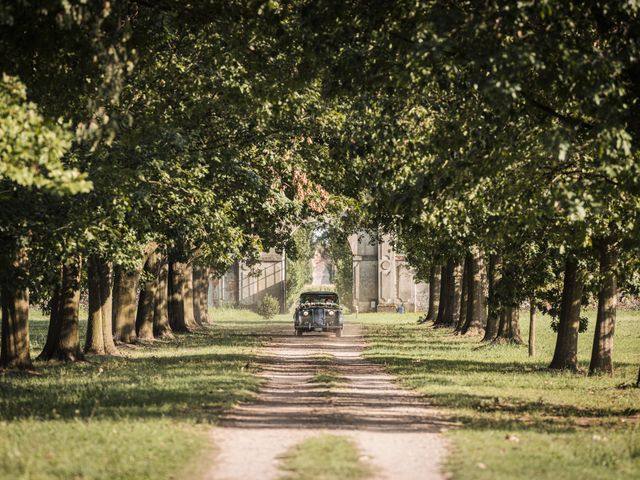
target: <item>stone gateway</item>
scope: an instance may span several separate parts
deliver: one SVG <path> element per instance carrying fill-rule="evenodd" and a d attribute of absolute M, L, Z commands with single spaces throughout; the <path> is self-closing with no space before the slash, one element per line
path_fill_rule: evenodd
<path fill-rule="evenodd" d="M 360 233 L 349 236 L 349 244 L 353 257 L 353 305 L 346 305 L 352 310 L 356 308 L 360 312 L 385 312 L 396 311 L 399 307 L 404 306 L 405 311 L 425 311 L 428 304 L 428 287 L 426 283 L 417 281 L 413 271 L 406 261 L 405 256 L 394 251 L 389 236 L 384 236 L 380 242 L 365 233 Z M 220 278 L 210 280 L 209 303 L 213 306 L 234 306 L 255 308 L 267 293 L 279 300 L 283 314 L 286 309 L 286 274 L 285 255 L 272 250 L 262 254 L 257 265 L 252 268 L 237 262 Z M 319 284 L 327 284 L 328 268 L 317 257 L 313 266 L 322 264 L 323 270 L 317 268 L 314 277 L 315 282 Z"/>

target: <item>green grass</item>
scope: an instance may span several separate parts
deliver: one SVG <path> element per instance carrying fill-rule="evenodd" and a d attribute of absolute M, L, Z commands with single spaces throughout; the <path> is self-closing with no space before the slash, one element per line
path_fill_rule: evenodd
<path fill-rule="evenodd" d="M 307 381 L 329 391 L 345 383 L 345 379 L 337 372 L 334 362 L 335 362 L 335 358 L 332 354 L 316 353 L 312 357 L 317 368 L 315 374 Z"/>
<path fill-rule="evenodd" d="M 280 467 L 283 472 L 280 480 L 358 480 L 368 478 L 372 473 L 370 467 L 360 460 L 361 456 L 355 444 L 347 438 L 340 436 L 324 434 L 316 437 L 310 438 L 294 446 L 280 457 L 281 463 Z"/>
<path fill-rule="evenodd" d="M 550 329 L 548 318 L 540 317 L 537 322 L 538 340 L 536 357 L 528 357 L 527 348 L 505 345 L 479 348 L 479 339 L 454 336 L 448 330 L 416 325 L 417 315 L 360 315 L 359 320 L 366 326 L 368 346 L 364 355 L 399 377 L 402 384 L 423 393 L 430 402 L 461 423 L 460 427 L 449 432 L 454 448 L 445 468 L 457 479 L 505 479 L 522 478 L 553 479 L 601 479 L 640 478 L 640 429 L 638 425 L 640 410 L 640 389 L 618 387 L 635 381 L 640 363 L 640 312 L 619 312 L 615 342 L 615 377 L 551 372 L 546 368 L 552 357 L 555 335 Z M 595 313 L 589 311 L 590 331 L 580 335 L 579 353 L 582 369 L 588 369 Z M 528 336 L 528 325 L 523 325 L 523 338 Z"/>
<path fill-rule="evenodd" d="M 252 314 L 237 310 L 213 311 L 215 325 L 193 334 L 178 336 L 175 341 L 157 342 L 149 347 L 121 348 L 122 358 L 94 358 L 74 364 L 50 364 L 36 362 L 36 374 L 0 373 L 0 478 L 23 479 L 152 479 L 169 478 L 198 464 L 199 455 L 209 446 L 205 426 L 216 422 L 224 410 L 239 401 L 251 398 L 259 388 L 254 359 L 258 347 L 269 339 L 268 324 Z M 46 322 L 35 315 L 31 325 L 34 357 L 46 338 Z"/>
<path fill-rule="evenodd" d="M 309 382 L 330 390 L 339 386 L 344 383 L 344 379 L 334 370 L 324 368 L 322 369 L 318 369 L 314 375 L 309 381 Z"/>

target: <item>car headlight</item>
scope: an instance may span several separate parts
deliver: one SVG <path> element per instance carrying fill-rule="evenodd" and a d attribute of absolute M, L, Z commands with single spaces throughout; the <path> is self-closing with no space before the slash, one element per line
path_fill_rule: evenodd
<path fill-rule="evenodd" d="M 309 312 L 307 311 L 303 311 L 303 316 L 308 316 L 309 314 Z"/>
<path fill-rule="evenodd" d="M 331 310 L 329 312 L 328 310 L 328 315 L 332 316 L 335 315 L 335 311 Z"/>

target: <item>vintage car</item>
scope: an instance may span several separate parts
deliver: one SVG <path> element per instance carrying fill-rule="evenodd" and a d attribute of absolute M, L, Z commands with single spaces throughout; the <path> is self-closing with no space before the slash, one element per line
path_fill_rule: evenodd
<path fill-rule="evenodd" d="M 305 332 L 319 331 L 324 332 L 333 331 L 338 338 L 342 335 L 343 325 L 343 313 L 340 307 L 338 296 L 335 292 L 304 292 L 300 297 L 294 315 L 294 323 L 296 335 L 300 336 Z"/>

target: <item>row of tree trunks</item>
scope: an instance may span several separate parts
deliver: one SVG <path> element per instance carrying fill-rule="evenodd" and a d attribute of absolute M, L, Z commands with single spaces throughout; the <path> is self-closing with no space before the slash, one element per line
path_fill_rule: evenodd
<path fill-rule="evenodd" d="M 5 278 L 0 289 L 2 317 L 2 334 L 0 342 L 0 367 L 11 368 L 30 368 L 32 364 L 30 354 L 30 344 L 28 323 L 29 307 L 29 289 L 21 283 L 21 272 L 27 261 L 27 256 L 25 251 L 18 250 L 14 258 L 9 265 L 3 265 Z"/>
<path fill-rule="evenodd" d="M 39 358 L 45 360 L 75 361 L 84 358 L 80 349 L 79 328 L 80 291 L 81 269 L 82 264 L 80 256 L 72 256 L 61 268 L 61 277 L 59 283 L 55 288 L 51 304 L 50 322 L 46 344 Z"/>
<path fill-rule="evenodd" d="M 203 267 L 193 267 L 189 263 L 172 262 L 170 266 L 155 247 L 145 251 L 146 258 L 144 269 L 150 278 L 138 298 L 137 292 L 141 271 L 128 272 L 120 268 L 114 269 L 110 263 L 96 256 L 89 257 L 88 263 L 89 314 L 84 352 L 99 355 L 118 354 L 115 341 L 129 343 L 138 339 L 173 338 L 172 323 L 177 331 L 192 331 L 208 322 L 208 270 Z M 39 358 L 43 360 L 75 361 L 84 358 L 80 346 L 79 326 L 80 288 L 82 265 L 80 256 L 74 255 L 61 265 L 50 303 L 50 319 L 46 342 Z M 19 254 L 12 264 L 4 265 L 5 280 L 0 286 L 0 296 L 2 316 L 2 335 L 0 343 L 0 366 L 11 368 L 31 368 L 28 322 L 29 308 L 29 292 L 18 280 L 21 263 L 26 261 L 26 255 Z"/>
<path fill-rule="evenodd" d="M 97 257 L 93 256 L 88 259 L 88 284 L 89 306 L 85 353 L 100 355 L 114 355 L 118 353 L 113 337 L 112 316 L 113 269 L 111 264 Z"/>
<path fill-rule="evenodd" d="M 435 265 L 431 267 L 429 281 L 429 293 L 428 312 L 425 321 L 435 321 L 439 307 L 440 287 L 441 267 Z"/>

